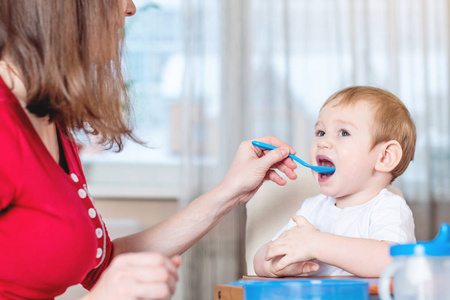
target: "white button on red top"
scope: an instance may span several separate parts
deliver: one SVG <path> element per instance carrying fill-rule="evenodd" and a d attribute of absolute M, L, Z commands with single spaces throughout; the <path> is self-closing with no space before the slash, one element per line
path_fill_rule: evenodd
<path fill-rule="evenodd" d="M 97 252 L 96 258 L 100 258 L 102 256 L 103 252 L 103 251 L 100 247 L 99 249 L 98 247 Z"/>
<path fill-rule="evenodd" d="M 96 212 L 94 208 L 89 208 L 88 213 L 91 218 L 95 218 L 96 216 Z"/>
<path fill-rule="evenodd" d="M 87 197 L 87 194 L 85 190 L 83 189 L 79 189 L 78 192 L 79 197 L 83 199 Z"/>
<path fill-rule="evenodd" d="M 98 261 L 96 268 L 103 263 L 106 246 L 106 233 L 103 222 L 97 212 L 95 208 L 95 204 L 88 191 L 86 184 L 80 181 L 80 178 L 76 174 L 72 173 L 70 176 L 75 183 L 77 183 L 78 188 L 78 196 L 82 199 L 86 207 L 87 212 L 93 223 L 95 227 L 95 234 L 98 239 L 97 243 L 96 257 Z M 82 183 L 82 187 L 80 186 Z"/>
<path fill-rule="evenodd" d="M 103 230 L 101 228 L 97 228 L 95 232 L 96 232 L 96 236 L 99 238 L 101 238 L 103 235 Z"/>
<path fill-rule="evenodd" d="M 78 176 L 76 174 L 72 173 L 73 174 L 70 174 L 72 180 L 76 183 L 80 182 L 79 181 Z"/>

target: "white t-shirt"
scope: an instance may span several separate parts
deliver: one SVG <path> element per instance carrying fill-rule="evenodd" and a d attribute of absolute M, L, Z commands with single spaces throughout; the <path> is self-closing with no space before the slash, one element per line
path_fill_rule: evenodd
<path fill-rule="evenodd" d="M 393 242 L 398 244 L 415 242 L 413 214 L 403 198 L 385 189 L 383 189 L 376 197 L 365 203 L 360 205 L 341 209 L 335 206 L 336 200 L 332 197 L 326 196 L 322 194 L 305 200 L 303 204 L 296 214 L 304 216 L 315 228 L 321 231 L 347 237 L 364 238 Z M 310 275 L 333 276 L 353 275 L 341 269 L 318 261 L 320 268 L 317 272 L 310 273 Z M 292 219 L 274 236 L 273 241 L 285 231 L 295 226 L 297 224 Z"/>

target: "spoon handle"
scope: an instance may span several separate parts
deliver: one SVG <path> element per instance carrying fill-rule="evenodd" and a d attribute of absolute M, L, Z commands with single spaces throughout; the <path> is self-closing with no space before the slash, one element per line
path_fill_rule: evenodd
<path fill-rule="evenodd" d="M 335 168 L 320 166 L 314 166 L 307 163 L 302 160 L 296 156 L 292 154 L 289 154 L 289 157 L 306 167 L 310 168 L 315 171 L 319 173 L 328 174 L 333 173 L 335 172 Z M 276 149 L 276 147 L 272 145 L 257 141 L 252 141 L 253 145 L 262 149 L 271 150 Z"/>

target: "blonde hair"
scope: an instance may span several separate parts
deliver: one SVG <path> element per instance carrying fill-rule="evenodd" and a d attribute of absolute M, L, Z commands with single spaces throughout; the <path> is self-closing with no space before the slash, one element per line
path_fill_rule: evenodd
<path fill-rule="evenodd" d="M 392 140 L 396 140 L 401 145 L 403 153 L 400 162 L 391 172 L 393 177 L 392 181 L 403 173 L 407 168 L 410 162 L 414 157 L 416 138 L 416 129 L 409 112 L 400 99 L 391 93 L 385 90 L 373 87 L 363 86 L 352 86 L 341 90 L 335 93 L 327 99 L 322 108 L 336 100 L 340 101 L 335 105 L 352 105 L 359 101 L 366 101 L 374 107 L 375 111 L 373 129 L 373 137 L 372 149 L 380 143 Z"/>
<path fill-rule="evenodd" d="M 118 145 L 118 151 L 122 150 L 124 138 L 130 138 L 139 142 L 132 133 L 129 121 L 131 112 L 128 94 L 122 73 L 121 60 L 123 33 L 122 19 L 124 13 L 121 9 L 119 1 L 101 0 L 1 0 L 0 21 L 0 58 L 11 63 L 17 71 L 19 76 L 24 82 L 27 92 L 27 109 L 39 117 L 47 116 L 59 123 L 64 132 L 69 136 L 78 131 L 83 131 L 89 134 L 99 135 L 101 143 L 108 148 Z"/>

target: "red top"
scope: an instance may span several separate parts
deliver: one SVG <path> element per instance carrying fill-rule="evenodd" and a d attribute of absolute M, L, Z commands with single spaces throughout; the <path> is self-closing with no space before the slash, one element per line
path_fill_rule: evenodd
<path fill-rule="evenodd" d="M 75 143 L 63 136 L 58 128 L 69 170 L 69 174 L 53 159 L 32 125 L 17 99 L 0 78 L 0 234 L 0 299 L 51 299 L 61 294 L 70 286 L 80 283 L 89 289 L 95 284 L 102 272 L 109 264 L 113 255 L 113 247 L 103 222 L 96 210 L 92 199 L 88 192 L 84 175 Z"/>

